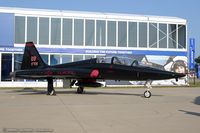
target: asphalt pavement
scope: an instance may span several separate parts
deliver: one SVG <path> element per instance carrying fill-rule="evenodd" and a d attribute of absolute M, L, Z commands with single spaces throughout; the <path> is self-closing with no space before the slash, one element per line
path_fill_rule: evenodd
<path fill-rule="evenodd" d="M 200 133 L 200 88 L 181 87 L 177 88 L 172 88 L 152 88 L 152 98 L 144 98 L 143 96 L 144 88 L 136 88 L 132 89 L 128 88 L 118 88 L 96 89 L 86 89 L 85 94 L 76 94 L 76 89 L 56 89 L 57 95 L 55 96 L 49 96 L 45 95 L 45 89 L 36 90 L 30 89 L 0 89 L 0 133 L 15 132 L 38 133 L 36 132 L 71 133 L 148 133 Z"/>

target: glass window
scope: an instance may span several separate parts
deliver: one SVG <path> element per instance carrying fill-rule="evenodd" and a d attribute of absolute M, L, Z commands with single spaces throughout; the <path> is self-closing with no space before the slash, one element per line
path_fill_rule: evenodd
<path fill-rule="evenodd" d="M 116 22 L 114 21 L 108 21 L 107 24 L 107 46 L 116 46 Z"/>
<path fill-rule="evenodd" d="M 21 66 L 23 58 L 23 54 L 14 54 L 14 72 L 16 70 L 20 70 L 21 68 Z M 23 81 L 23 79 L 15 79 L 15 81 Z"/>
<path fill-rule="evenodd" d="M 59 18 L 51 18 L 51 44 L 54 45 L 60 45 L 60 41 L 61 29 L 61 19 Z"/>
<path fill-rule="evenodd" d="M 72 19 L 63 19 L 63 28 L 62 35 L 63 39 L 62 37 L 63 41 L 62 39 L 62 45 L 72 45 Z"/>
<path fill-rule="evenodd" d="M 85 55 L 85 59 L 90 59 L 94 58 L 94 55 Z"/>
<path fill-rule="evenodd" d="M 37 44 L 37 18 L 35 17 L 27 17 L 27 41 L 31 41 Z"/>
<path fill-rule="evenodd" d="M 49 60 L 48 62 L 48 55 L 44 54 L 41 54 L 41 57 L 44 62 L 44 63 L 48 64 Z"/>
<path fill-rule="evenodd" d="M 94 20 L 86 20 L 85 35 L 85 45 L 88 46 L 94 46 Z"/>
<path fill-rule="evenodd" d="M 62 55 L 62 63 L 67 63 L 72 62 L 72 55 Z"/>
<path fill-rule="evenodd" d="M 2 53 L 2 55 L 1 59 L 2 57 L 1 62 L 1 81 L 11 81 L 10 73 L 12 70 L 12 54 L 6 54 Z"/>
<path fill-rule="evenodd" d="M 23 54 L 14 54 L 14 70 L 20 70 L 21 68 L 22 61 L 23 57 Z"/>
<path fill-rule="evenodd" d="M 139 23 L 139 47 L 147 47 L 147 23 Z"/>
<path fill-rule="evenodd" d="M 118 22 L 118 46 L 121 47 L 127 47 L 127 22 Z"/>
<path fill-rule="evenodd" d="M 60 55 L 50 55 L 50 65 L 53 65 L 60 64 Z"/>
<path fill-rule="evenodd" d="M 83 55 L 74 55 L 73 59 L 74 63 L 76 61 L 82 61 L 83 59 Z"/>
<path fill-rule="evenodd" d="M 157 23 L 149 23 L 149 47 L 152 48 L 157 48 Z"/>
<path fill-rule="evenodd" d="M 128 46 L 131 47 L 137 47 L 137 23 L 135 22 L 129 22 L 129 29 L 128 27 L 129 33 L 129 37 L 127 38 L 129 38 L 128 42 Z"/>
<path fill-rule="evenodd" d="M 15 43 L 22 44 L 24 44 L 25 40 L 25 17 L 21 16 L 16 16 L 15 19 Z"/>
<path fill-rule="evenodd" d="M 49 44 L 49 18 L 41 18 L 43 17 L 39 18 L 39 44 Z"/>
<path fill-rule="evenodd" d="M 159 48 L 167 48 L 167 24 L 159 24 Z"/>
<path fill-rule="evenodd" d="M 96 55 L 96 58 L 101 58 L 102 56 L 102 58 L 106 56 L 107 55 Z"/>
<path fill-rule="evenodd" d="M 169 35 L 168 40 L 168 47 L 171 48 L 176 48 L 176 41 L 177 43 L 176 38 L 176 25 L 174 24 L 169 24 L 168 27 L 168 37 Z"/>
<path fill-rule="evenodd" d="M 186 48 L 186 26 L 184 25 L 178 25 L 178 48 L 183 49 L 181 48 Z"/>
<path fill-rule="evenodd" d="M 96 23 L 96 46 L 105 46 L 105 21 L 101 20 L 97 20 Z"/>
<path fill-rule="evenodd" d="M 83 25 L 84 21 L 81 19 L 75 19 L 74 22 L 74 44 L 75 46 L 79 45 L 83 45 L 83 29 L 84 31 Z"/>

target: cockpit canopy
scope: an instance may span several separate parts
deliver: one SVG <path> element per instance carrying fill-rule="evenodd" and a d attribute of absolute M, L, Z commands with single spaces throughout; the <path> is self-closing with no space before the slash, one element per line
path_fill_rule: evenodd
<path fill-rule="evenodd" d="M 123 57 L 119 57 L 113 56 L 115 57 L 105 57 L 97 58 L 97 63 L 101 63 L 116 64 L 120 65 L 133 66 L 137 66 L 143 64 L 139 62 L 138 61 L 133 59 L 134 58 Z"/>

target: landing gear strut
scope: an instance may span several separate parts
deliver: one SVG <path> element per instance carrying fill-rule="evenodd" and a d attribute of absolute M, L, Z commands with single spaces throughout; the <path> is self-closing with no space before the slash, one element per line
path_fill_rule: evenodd
<path fill-rule="evenodd" d="M 151 84 L 152 82 L 153 81 L 147 80 L 145 84 L 145 85 L 147 88 L 147 89 L 144 93 L 144 97 L 146 98 L 150 98 L 151 96 L 150 88 L 151 89 L 152 88 Z"/>
<path fill-rule="evenodd" d="M 48 78 L 47 81 L 48 81 L 47 94 L 48 95 L 52 96 L 55 95 L 56 95 L 53 85 L 53 78 Z"/>
<path fill-rule="evenodd" d="M 80 87 L 80 85 L 77 89 L 77 93 L 80 94 L 82 94 L 84 91 L 84 87 Z"/>

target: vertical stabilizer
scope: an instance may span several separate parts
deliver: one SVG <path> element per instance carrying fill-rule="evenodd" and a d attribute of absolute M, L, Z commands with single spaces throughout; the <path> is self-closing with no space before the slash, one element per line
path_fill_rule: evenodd
<path fill-rule="evenodd" d="M 47 64 L 45 64 L 36 48 L 33 42 L 26 42 L 25 49 L 24 48 L 24 52 L 21 68 L 22 70 L 27 69 L 42 68 L 48 67 L 47 66 Z"/>

